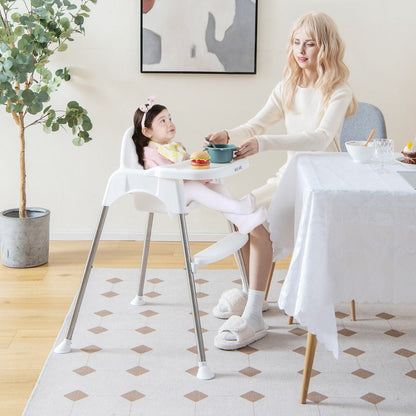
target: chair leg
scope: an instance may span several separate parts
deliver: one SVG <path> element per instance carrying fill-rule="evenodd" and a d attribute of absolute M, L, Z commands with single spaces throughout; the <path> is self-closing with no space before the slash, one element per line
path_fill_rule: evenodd
<path fill-rule="evenodd" d="M 199 369 L 197 374 L 197 378 L 202 379 L 212 379 L 215 375 L 207 365 L 206 360 L 204 344 L 202 333 L 198 303 L 195 285 L 194 276 L 192 269 L 191 259 L 187 229 L 185 217 L 185 214 L 179 214 L 179 217 L 181 229 L 181 237 L 188 280 L 188 286 L 191 299 L 197 347 L 199 360 Z"/>
<path fill-rule="evenodd" d="M 239 249 L 235 254 L 235 258 L 240 272 L 242 284 L 242 288 L 245 293 L 248 293 L 249 284 L 248 279 L 248 274 L 244 264 L 243 258 L 241 249 L 240 251 Z M 231 232 L 236 232 L 238 231 L 236 227 L 232 222 L 228 221 L 229 228 Z"/>
<path fill-rule="evenodd" d="M 141 269 L 139 280 L 138 288 L 138 292 L 134 299 L 130 303 L 136 306 L 144 305 L 146 303 L 143 299 L 143 293 L 145 278 L 147 267 L 148 256 L 150 244 L 152 228 L 153 223 L 154 213 L 149 212 L 148 216 L 148 220 L 147 224 L 146 229 L 145 239 L 142 252 Z"/>
<path fill-rule="evenodd" d="M 350 304 L 351 318 L 352 321 L 356 321 L 356 311 L 355 300 L 351 300 Z"/>
<path fill-rule="evenodd" d="M 83 299 L 88 282 L 93 263 L 96 253 L 105 221 L 108 212 L 109 206 L 103 206 L 99 222 L 93 239 L 81 282 L 77 297 L 76 303 L 72 315 L 65 339 L 55 348 L 54 352 L 59 353 L 68 353 L 71 349 L 72 338 L 76 323 L 78 318 L 79 312 Z"/>
<path fill-rule="evenodd" d="M 305 404 L 308 392 L 310 379 L 311 375 L 314 358 L 317 344 L 317 340 L 316 335 L 312 334 L 308 332 L 306 349 L 303 375 L 303 379 L 301 395 L 301 404 Z"/>
<path fill-rule="evenodd" d="M 274 271 L 275 267 L 275 262 L 272 262 L 271 265 L 268 277 L 265 293 L 265 300 L 267 300 L 270 287 Z"/>

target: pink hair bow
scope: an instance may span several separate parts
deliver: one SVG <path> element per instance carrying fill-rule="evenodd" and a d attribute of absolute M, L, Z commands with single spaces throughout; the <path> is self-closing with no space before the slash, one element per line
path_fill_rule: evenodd
<path fill-rule="evenodd" d="M 145 127 L 145 121 L 147 113 L 153 106 L 155 102 L 155 98 L 157 98 L 153 95 L 148 98 L 147 103 L 144 104 L 139 107 L 140 110 L 144 113 L 141 122 L 142 129 L 143 128 Z"/>

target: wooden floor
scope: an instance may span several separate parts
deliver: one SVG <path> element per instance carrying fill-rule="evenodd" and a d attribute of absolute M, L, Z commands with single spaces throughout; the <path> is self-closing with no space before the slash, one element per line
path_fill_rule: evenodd
<path fill-rule="evenodd" d="M 35 384 L 41 370 L 78 288 L 90 246 L 90 241 L 51 241 L 49 261 L 47 265 L 29 269 L 12 269 L 0 265 L 0 416 L 20 416 Z M 94 266 L 113 268 L 139 268 L 142 243 L 130 241 L 102 241 L 99 246 Z M 152 242 L 149 255 L 148 268 L 183 268 L 184 264 L 181 243 L 175 242 Z M 214 269 L 237 269 L 235 258 L 231 256 L 206 268 Z M 210 244 L 202 242 L 193 242 L 191 246 L 191 252 L 196 253 Z M 278 267 L 288 268 L 288 259 L 281 261 Z"/>

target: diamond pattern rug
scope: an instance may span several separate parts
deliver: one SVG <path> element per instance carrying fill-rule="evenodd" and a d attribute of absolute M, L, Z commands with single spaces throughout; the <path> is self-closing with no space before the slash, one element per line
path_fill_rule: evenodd
<path fill-rule="evenodd" d="M 93 269 L 73 338 L 72 353 L 60 355 L 51 352 L 24 412 L 25 416 L 61 416 L 198 415 L 267 415 L 359 415 L 416 415 L 413 397 L 416 391 L 416 334 L 415 323 L 416 305 L 357 304 L 357 322 L 350 322 L 348 303 L 337 305 L 337 318 L 340 346 L 340 360 L 318 345 L 306 406 L 299 403 L 307 331 L 297 325 L 288 325 L 287 318 L 276 303 L 285 274 L 284 270 L 276 271 L 269 296 L 271 308 L 264 315 L 270 331 L 265 338 L 239 351 L 229 352 L 214 349 L 213 339 L 221 322 L 210 314 L 221 292 L 239 284 L 238 270 L 201 270 L 195 275 L 208 364 L 217 376 L 212 380 L 204 381 L 196 379 L 197 359 L 192 317 L 184 270 L 148 270 L 145 292 L 147 304 L 140 307 L 129 305 L 136 292 L 138 269 Z M 64 336 L 62 329 L 57 342 Z"/>

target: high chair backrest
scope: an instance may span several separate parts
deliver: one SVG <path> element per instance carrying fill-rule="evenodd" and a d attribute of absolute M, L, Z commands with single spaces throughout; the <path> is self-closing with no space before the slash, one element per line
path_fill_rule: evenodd
<path fill-rule="evenodd" d="M 143 169 L 143 167 L 139 164 L 135 146 L 132 137 L 134 130 L 134 126 L 130 126 L 126 131 L 123 137 L 121 150 L 120 161 L 120 168 L 131 169 Z"/>
<path fill-rule="evenodd" d="M 103 205 L 108 206 L 112 204 L 115 200 L 122 196 L 130 193 L 134 193 L 134 201 L 136 209 L 148 212 L 159 212 L 186 213 L 186 207 L 184 199 L 183 182 L 153 176 L 148 174 L 138 162 L 136 150 L 132 137 L 134 131 L 134 127 L 129 127 L 124 134 L 122 142 L 120 160 L 120 168 L 112 174 L 108 182 L 106 191 L 104 196 Z"/>

